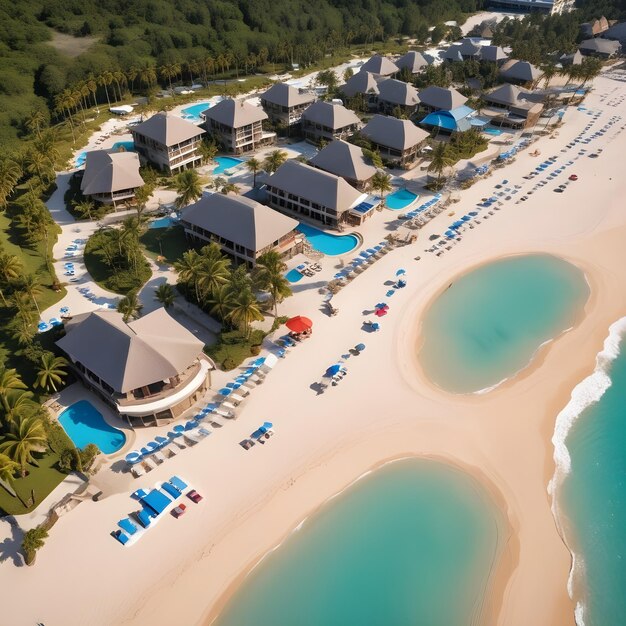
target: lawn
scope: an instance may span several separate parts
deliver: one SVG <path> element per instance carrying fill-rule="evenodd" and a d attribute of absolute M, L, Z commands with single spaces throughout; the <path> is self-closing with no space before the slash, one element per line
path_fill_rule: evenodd
<path fill-rule="evenodd" d="M 59 484 L 66 478 L 67 474 L 60 472 L 55 466 L 59 459 L 56 453 L 51 452 L 38 461 L 39 467 L 29 465 L 30 474 L 24 478 L 17 478 L 12 486 L 18 494 L 27 503 L 34 491 L 35 502 L 31 507 L 25 508 L 19 498 L 12 497 L 5 489 L 0 486 L 0 515 L 18 515 L 30 512 Z"/>
<path fill-rule="evenodd" d="M 192 247 L 187 240 L 184 234 L 183 226 L 177 225 L 166 228 L 149 229 L 141 236 L 140 240 L 145 248 L 147 255 L 156 260 L 157 256 L 163 256 L 168 264 L 171 265 L 182 257 L 183 253 Z"/>
<path fill-rule="evenodd" d="M 37 303 L 41 311 L 46 309 L 62 299 L 67 291 L 63 288 L 56 293 L 52 288 L 52 279 L 46 264 L 44 248 L 45 244 L 41 244 L 35 249 L 20 245 L 21 241 L 17 230 L 12 228 L 11 221 L 6 212 L 0 212 L 0 247 L 8 253 L 18 256 L 23 265 L 25 273 L 38 275 L 43 287 L 42 294 L 37 297 Z M 12 368 L 16 368 L 26 384 L 30 386 L 34 380 L 34 374 L 31 363 L 19 356 L 20 348 L 16 341 L 9 335 L 7 325 L 12 316 L 12 309 L 1 307 L 0 312 L 0 363 Z M 52 248 L 56 240 L 56 236 L 49 239 L 49 255 L 52 259 Z"/>
<path fill-rule="evenodd" d="M 232 370 L 238 366 L 247 358 L 258 355 L 265 335 L 263 331 L 256 329 L 251 332 L 248 338 L 241 331 L 237 330 L 222 332 L 219 337 L 218 343 L 205 348 L 205 353 L 212 358 L 218 367 L 226 371 Z"/>

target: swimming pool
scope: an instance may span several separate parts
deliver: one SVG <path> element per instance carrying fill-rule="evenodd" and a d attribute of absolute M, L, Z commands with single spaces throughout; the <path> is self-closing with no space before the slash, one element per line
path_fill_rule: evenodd
<path fill-rule="evenodd" d="M 83 151 L 76 156 L 75 161 L 75 165 L 76 167 L 80 167 L 84 165 L 85 164 L 87 151 Z"/>
<path fill-rule="evenodd" d="M 127 141 L 121 141 L 113 143 L 112 149 L 119 151 L 121 147 L 128 152 L 135 152 L 134 140 L 129 140 Z"/>
<path fill-rule="evenodd" d="M 385 201 L 388 208 L 394 210 L 400 210 L 405 208 L 417 199 L 418 195 L 405 189 L 399 189 L 388 196 Z"/>
<path fill-rule="evenodd" d="M 71 405 L 60 414 L 58 421 L 76 446 L 82 449 L 89 443 L 96 444 L 104 454 L 111 454 L 119 450 L 126 443 L 126 437 L 123 432 L 109 425 L 104 419 L 101 413 L 87 400 L 82 400 Z"/>
<path fill-rule="evenodd" d="M 202 102 L 204 103 L 199 103 L 186 108 L 181 111 L 181 115 L 185 120 L 198 123 L 203 121 L 201 114 L 210 107 L 210 102 Z"/>
<path fill-rule="evenodd" d="M 345 254 L 355 249 L 359 244 L 359 240 L 356 235 L 351 234 L 347 235 L 335 235 L 327 233 L 316 228 L 303 223 L 300 223 L 296 230 L 303 233 L 313 248 L 318 251 L 329 256 L 335 256 Z"/>
<path fill-rule="evenodd" d="M 485 127 L 484 129 L 483 127 L 483 132 L 490 135 L 497 136 L 501 135 L 503 131 L 499 129 L 489 127 Z"/>
<path fill-rule="evenodd" d="M 167 228 L 177 224 L 178 220 L 168 216 L 160 218 L 156 219 L 149 224 L 149 229 Z"/>
<path fill-rule="evenodd" d="M 223 174 L 228 170 L 232 169 L 243 163 L 242 159 L 231 157 L 217 157 L 214 159 L 218 165 L 212 172 L 214 175 L 218 175 Z"/>
<path fill-rule="evenodd" d="M 297 269 L 293 269 L 291 270 L 285 274 L 285 278 L 291 283 L 295 283 L 300 281 L 303 277 L 303 273 L 302 275 Z"/>

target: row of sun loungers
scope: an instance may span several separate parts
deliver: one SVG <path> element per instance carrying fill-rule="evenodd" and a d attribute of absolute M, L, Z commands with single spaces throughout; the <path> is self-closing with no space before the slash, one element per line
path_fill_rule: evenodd
<path fill-rule="evenodd" d="M 248 450 L 253 447 L 256 443 L 265 444 L 274 433 L 272 423 L 266 421 L 264 424 L 252 433 L 249 438 L 242 440 L 239 444 L 244 450 Z"/>
<path fill-rule="evenodd" d="M 364 271 L 370 264 L 384 256 L 391 248 L 391 244 L 387 241 L 383 241 L 371 248 L 364 250 L 345 267 L 339 272 L 334 275 L 334 280 L 338 280 L 340 284 L 347 284 L 347 282 Z"/>

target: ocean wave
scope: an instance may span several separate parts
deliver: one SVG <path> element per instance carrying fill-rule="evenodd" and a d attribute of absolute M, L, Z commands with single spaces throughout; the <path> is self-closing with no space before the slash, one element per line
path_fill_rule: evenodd
<path fill-rule="evenodd" d="M 557 524 L 563 534 L 559 519 L 557 497 L 558 489 L 571 470 L 571 458 L 566 444 L 566 440 L 570 430 L 582 413 L 590 406 L 600 400 L 612 383 L 609 373 L 612 364 L 619 355 L 621 341 L 626 335 L 626 316 L 609 326 L 609 332 L 604 342 L 603 349 L 596 355 L 596 363 L 593 373 L 578 384 L 572 391 L 569 403 L 557 414 L 552 442 L 554 449 L 555 473 L 548 486 L 548 491 L 552 498 L 552 511 Z M 568 593 L 573 599 L 574 591 L 574 581 L 579 578 L 584 570 L 584 562 L 581 555 L 572 552 L 572 565 L 568 582 Z M 584 626 L 584 605 L 578 600 L 575 609 L 575 618 L 577 626 Z"/>

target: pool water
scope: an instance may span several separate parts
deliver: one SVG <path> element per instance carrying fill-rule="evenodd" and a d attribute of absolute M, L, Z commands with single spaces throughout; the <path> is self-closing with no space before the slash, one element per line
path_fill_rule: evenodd
<path fill-rule="evenodd" d="M 152 229 L 167 228 L 177 224 L 178 220 L 168 216 L 156 219 L 149 224 L 149 228 Z"/>
<path fill-rule="evenodd" d="M 215 160 L 218 164 L 212 173 L 216 175 L 224 174 L 226 170 L 230 170 L 234 168 L 243 163 L 243 160 L 232 157 L 216 157 Z"/>
<path fill-rule="evenodd" d="M 129 140 L 127 141 L 123 141 L 115 142 L 112 147 L 113 150 L 118 150 L 121 148 L 128 152 L 134 152 L 135 150 L 134 142 L 133 140 Z"/>
<path fill-rule="evenodd" d="M 87 151 L 83 151 L 76 156 L 75 161 L 75 165 L 76 167 L 80 167 L 84 165 L 85 164 Z"/>
<path fill-rule="evenodd" d="M 399 189 L 385 198 L 386 205 L 389 209 L 396 210 L 401 210 L 408 206 L 418 198 L 418 195 L 405 189 Z"/>
<path fill-rule="evenodd" d="M 482 128 L 484 133 L 495 136 L 498 136 L 502 134 L 502 131 L 499 129 L 488 127 Z"/>
<path fill-rule="evenodd" d="M 96 444 L 104 454 L 111 454 L 122 448 L 126 441 L 126 437 L 123 432 L 109 425 L 104 419 L 101 413 L 89 402 L 84 399 L 71 405 L 60 414 L 58 420 L 76 447 L 82 449 L 90 443 Z"/>
<path fill-rule="evenodd" d="M 498 538 L 504 536 L 502 517 L 480 485 L 470 476 L 449 466 L 431 460 L 411 459 L 391 463 L 359 481 L 319 510 L 293 533 L 248 576 L 218 617 L 214 626 L 466 626 L 479 623 L 479 613 L 490 578 L 491 566 L 499 551 Z"/>
<path fill-rule="evenodd" d="M 210 108 L 210 102 L 204 102 L 193 105 L 182 110 L 182 115 L 183 119 L 191 122 L 198 123 L 204 121 L 200 114 Z"/>
<path fill-rule="evenodd" d="M 285 276 L 285 277 L 289 282 L 294 283 L 298 282 L 299 281 L 303 278 L 303 274 L 302 274 L 296 269 L 291 269 Z"/>
<path fill-rule="evenodd" d="M 458 278 L 441 293 L 426 312 L 421 326 L 419 356 L 427 376 L 440 387 L 456 393 L 487 391 L 526 367 L 539 347 L 573 326 L 584 311 L 584 305 L 589 296 L 589 288 L 583 272 L 573 265 L 557 257 L 537 254 L 514 256 L 481 266 Z"/>
<path fill-rule="evenodd" d="M 303 223 L 300 223 L 296 230 L 303 233 L 313 248 L 322 253 L 329 256 L 335 256 L 345 254 L 355 249 L 359 244 L 359 239 L 354 235 L 334 235 L 320 230 L 316 228 Z"/>

